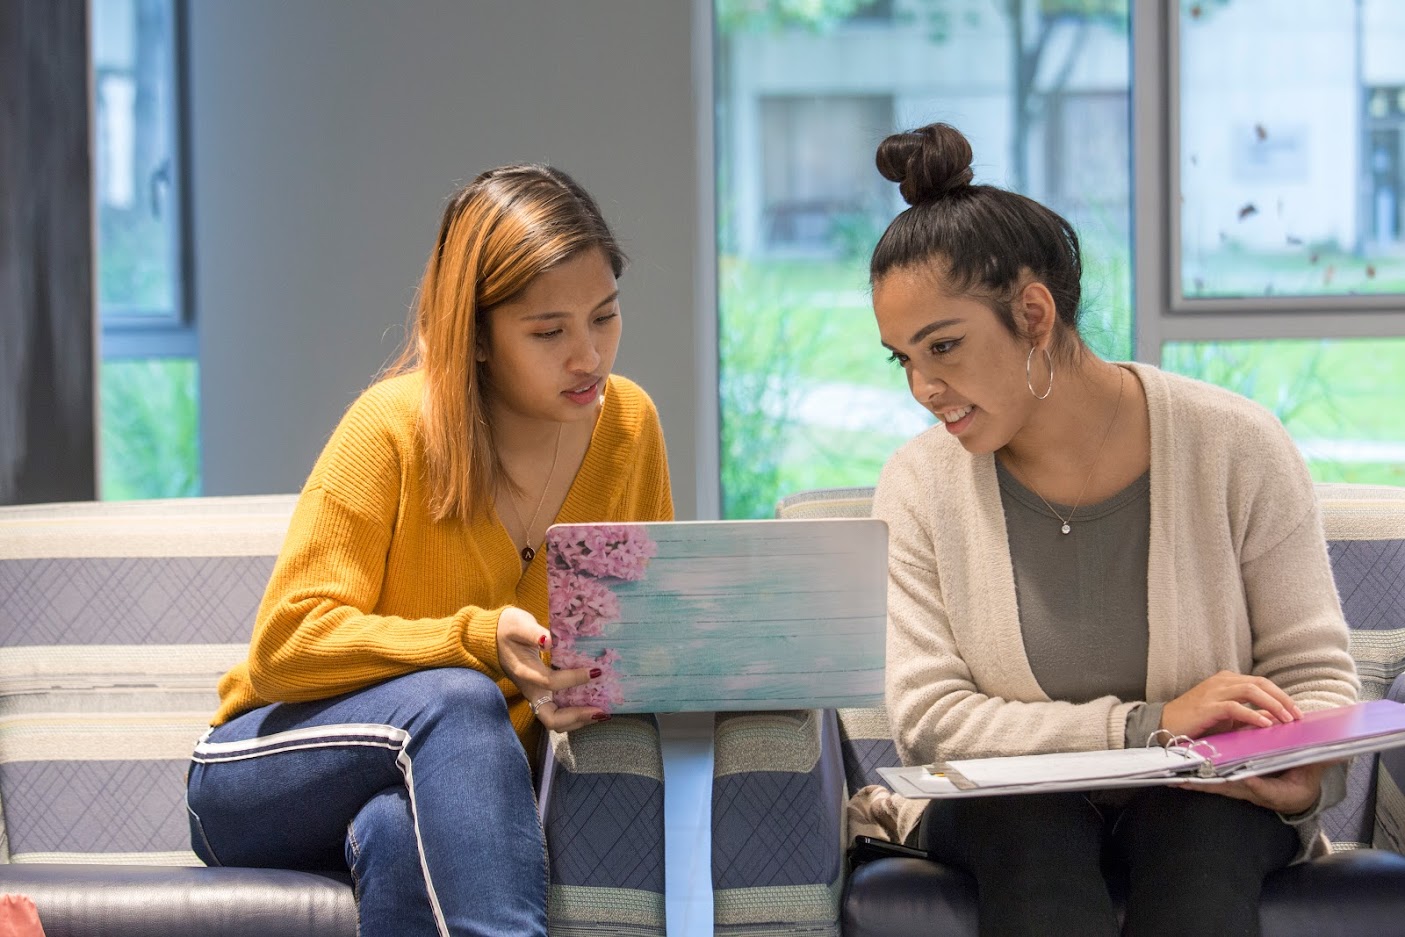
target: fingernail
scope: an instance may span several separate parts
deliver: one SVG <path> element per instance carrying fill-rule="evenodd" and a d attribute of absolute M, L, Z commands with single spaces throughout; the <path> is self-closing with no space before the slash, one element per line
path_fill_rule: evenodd
<path fill-rule="evenodd" d="M 601 676 L 603 672 L 601 668 L 592 668 L 589 672 L 589 676 L 592 680 Z"/>
<path fill-rule="evenodd" d="M 540 647 L 545 648 L 547 641 L 547 637 L 545 634 L 540 637 L 538 642 Z"/>
<path fill-rule="evenodd" d="M 591 720 L 594 722 L 600 722 L 607 721 L 611 718 L 609 714 L 603 713 L 597 713 L 591 716 Z"/>

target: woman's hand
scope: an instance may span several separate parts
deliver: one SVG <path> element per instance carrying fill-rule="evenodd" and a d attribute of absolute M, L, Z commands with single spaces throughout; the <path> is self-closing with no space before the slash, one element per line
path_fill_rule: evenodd
<path fill-rule="evenodd" d="M 497 633 L 497 648 L 500 665 L 525 698 L 533 702 L 555 691 L 585 684 L 600 672 L 584 668 L 569 670 L 553 670 L 543 662 L 541 653 L 551 647 L 551 636 L 530 613 L 520 608 L 509 606 L 500 612 Z M 565 732 L 610 718 L 602 710 L 592 707 L 558 707 L 549 699 L 536 708 L 537 719 L 549 730 Z"/>
<path fill-rule="evenodd" d="M 1292 768 L 1272 774 L 1212 785 L 1183 784 L 1177 786 L 1187 789 L 1198 790 L 1244 800 L 1285 815 L 1299 814 L 1315 806 L 1321 794 L 1321 777 L 1332 762 L 1325 762 Z"/>
<path fill-rule="evenodd" d="M 1160 727 L 1174 734 L 1195 738 L 1244 725 L 1262 727 L 1301 719 L 1302 713 L 1287 694 L 1266 678 L 1222 671 L 1206 679 L 1164 706 Z"/>

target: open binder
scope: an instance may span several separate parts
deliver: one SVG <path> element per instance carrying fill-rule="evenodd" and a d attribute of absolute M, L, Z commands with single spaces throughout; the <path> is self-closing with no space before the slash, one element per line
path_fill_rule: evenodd
<path fill-rule="evenodd" d="M 1386 699 L 1305 714 L 1301 720 L 1265 727 L 1246 728 L 1194 740 L 1161 732 L 1163 744 L 1140 748 L 956 760 L 928 765 L 877 769 L 894 792 L 910 798 L 929 799 L 1145 786 L 1186 782 L 1214 784 L 1277 772 L 1301 765 L 1343 759 L 1353 755 L 1405 746 L 1405 705 Z"/>

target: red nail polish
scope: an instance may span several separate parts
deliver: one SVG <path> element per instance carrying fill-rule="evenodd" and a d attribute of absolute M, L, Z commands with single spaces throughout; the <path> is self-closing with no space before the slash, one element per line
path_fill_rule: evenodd
<path fill-rule="evenodd" d="M 611 718 L 609 714 L 603 713 L 596 713 L 590 718 L 594 722 L 600 722 L 607 721 Z"/>
<path fill-rule="evenodd" d="M 601 668 L 592 668 L 589 673 L 589 678 L 594 679 L 600 677 L 603 672 Z"/>
<path fill-rule="evenodd" d="M 539 646 L 545 649 L 547 641 L 547 635 L 542 635 L 539 639 Z"/>

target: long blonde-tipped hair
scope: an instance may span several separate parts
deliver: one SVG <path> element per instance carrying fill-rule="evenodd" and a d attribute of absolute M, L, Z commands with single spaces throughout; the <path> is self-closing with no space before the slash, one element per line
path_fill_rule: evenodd
<path fill-rule="evenodd" d="M 588 249 L 602 249 L 618 278 L 626 260 L 593 198 L 563 171 L 540 165 L 510 165 L 486 171 L 452 196 L 442 216 L 437 243 L 429 258 L 413 310 L 406 345 L 384 377 L 418 370 L 424 373 L 420 436 L 425 449 L 431 516 L 436 520 L 453 518 L 468 522 L 489 503 L 504 473 L 494 445 L 486 401 L 491 389 L 475 351 L 486 344 L 490 310 L 520 294 L 535 277 Z"/>

